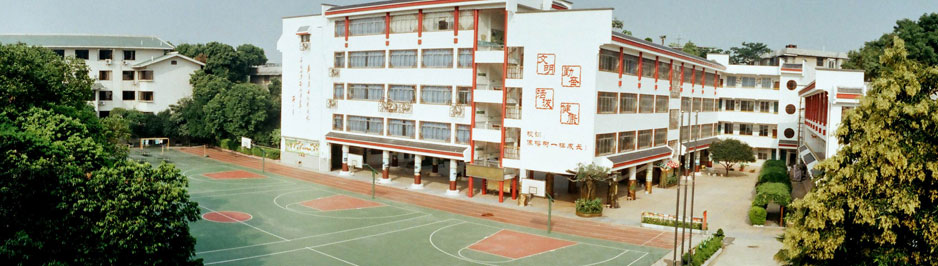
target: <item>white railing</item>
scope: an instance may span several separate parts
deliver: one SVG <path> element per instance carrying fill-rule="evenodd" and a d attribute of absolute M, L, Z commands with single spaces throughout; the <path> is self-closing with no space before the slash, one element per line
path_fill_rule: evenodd
<path fill-rule="evenodd" d="M 516 160 L 520 158 L 520 151 L 519 147 L 509 146 L 505 146 L 504 149 L 504 158 L 507 159 L 514 159 Z"/>
<path fill-rule="evenodd" d="M 521 119 L 521 111 L 520 106 L 506 106 L 506 118 L 509 119 Z"/>

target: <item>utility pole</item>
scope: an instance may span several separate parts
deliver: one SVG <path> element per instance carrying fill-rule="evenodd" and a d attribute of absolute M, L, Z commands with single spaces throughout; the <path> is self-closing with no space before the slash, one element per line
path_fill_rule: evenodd
<path fill-rule="evenodd" d="M 682 256 L 684 252 L 686 231 L 687 231 L 686 226 L 687 198 L 687 176 L 682 172 L 682 184 L 684 187 L 684 192 L 683 205 L 680 225 L 681 229 L 681 250 Z M 693 99 L 691 99 L 691 110 L 688 114 L 689 133 L 688 140 L 694 135 L 692 131 L 693 127 L 690 123 L 691 119 L 690 115 L 692 114 L 694 108 Z M 692 173 L 694 169 L 692 163 L 692 153 L 688 150 L 685 156 L 685 161 L 689 161 L 688 162 L 689 169 L 687 171 Z M 683 145 L 686 147 L 686 143 Z"/>
<path fill-rule="evenodd" d="M 678 171 L 682 174 L 684 166 L 683 162 L 680 158 L 683 153 L 682 144 L 683 146 L 683 131 L 680 129 L 683 127 L 684 121 L 683 110 L 681 110 L 680 115 L 679 137 L 678 146 L 678 156 L 679 166 Z M 674 240 L 673 256 L 672 258 L 674 265 L 678 265 L 677 256 L 679 252 L 677 248 L 678 238 L 678 227 L 675 225 Z M 677 187 L 675 211 L 675 220 L 679 216 L 680 210 L 680 178 L 679 178 Z M 676 172 L 675 175 L 679 175 Z"/>
<path fill-rule="evenodd" d="M 691 194 L 690 221 L 690 233 L 688 236 L 689 241 L 688 252 L 693 254 L 692 238 L 693 234 L 693 226 L 694 204 L 696 172 L 692 172 L 691 181 Z M 698 133 L 693 142 L 696 146 L 701 134 L 700 130 L 699 117 L 699 112 L 698 110 L 695 116 L 696 123 L 695 123 L 698 127 Z M 694 162 L 692 169 L 696 171 L 696 166 L 699 160 Z M 695 146 L 695 153 L 699 153 L 699 152 Z M 692 160 L 696 159 L 696 156 L 692 156 Z"/>

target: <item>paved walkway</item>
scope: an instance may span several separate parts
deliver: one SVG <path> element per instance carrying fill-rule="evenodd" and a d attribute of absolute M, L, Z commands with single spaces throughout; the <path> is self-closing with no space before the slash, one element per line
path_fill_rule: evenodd
<path fill-rule="evenodd" d="M 463 215 L 534 228 L 546 229 L 547 218 L 543 213 L 539 213 L 473 202 L 466 200 L 415 192 L 390 186 L 380 185 L 375 188 L 376 196 L 388 199 Z M 552 231 L 568 234 L 627 243 L 637 245 L 669 249 L 673 247 L 673 233 L 630 226 L 610 224 L 579 219 L 555 216 L 552 220 Z M 371 184 L 367 182 L 334 176 L 295 168 L 274 163 L 268 163 L 265 168 L 268 172 L 334 187 L 356 193 L 371 194 Z M 262 163 L 259 159 L 231 152 L 208 148 L 207 153 L 211 159 L 256 169 L 260 169 Z M 203 151 L 201 147 L 178 149 L 185 152 L 202 156 Z"/>

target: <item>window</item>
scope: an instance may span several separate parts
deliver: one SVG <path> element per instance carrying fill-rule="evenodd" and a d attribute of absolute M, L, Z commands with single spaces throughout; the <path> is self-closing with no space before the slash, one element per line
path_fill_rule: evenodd
<path fill-rule="evenodd" d="M 824 65 L 825 58 L 823 57 L 817 57 L 816 60 L 816 66 L 821 67 L 825 66 Z"/>
<path fill-rule="evenodd" d="M 99 91 L 99 101 L 111 101 L 113 98 L 113 92 L 109 91 Z"/>
<path fill-rule="evenodd" d="M 334 88 L 333 99 L 339 100 L 344 99 L 345 99 L 345 91 L 344 84 L 334 84 Z"/>
<path fill-rule="evenodd" d="M 470 139 L 470 126 L 468 125 L 457 125 L 456 130 L 456 143 L 461 144 L 468 144 Z"/>
<path fill-rule="evenodd" d="M 598 105 L 597 112 L 601 114 L 616 114 L 616 109 L 617 95 L 616 93 L 602 92 L 598 92 Z"/>
<path fill-rule="evenodd" d="M 734 76 L 727 76 L 726 79 L 726 87 L 736 87 L 737 82 L 737 78 Z"/>
<path fill-rule="evenodd" d="M 422 86 L 420 94 L 421 103 L 428 104 L 450 104 L 452 101 L 452 88 L 443 86 Z"/>
<path fill-rule="evenodd" d="M 654 111 L 655 97 L 654 95 L 640 95 L 640 101 L 639 112 L 642 113 L 653 113 Z"/>
<path fill-rule="evenodd" d="M 638 105 L 637 96 L 636 94 L 626 93 L 621 93 L 619 100 L 619 113 L 636 113 Z"/>
<path fill-rule="evenodd" d="M 111 50 L 99 50 L 98 56 L 98 60 L 103 60 L 112 59 L 113 55 L 113 51 Z"/>
<path fill-rule="evenodd" d="M 681 110 L 685 112 L 690 112 L 691 110 L 692 99 L 687 97 L 682 97 L 681 100 Z"/>
<path fill-rule="evenodd" d="M 786 107 L 786 113 L 789 114 L 794 114 L 796 110 L 796 107 L 792 104 L 788 104 Z"/>
<path fill-rule="evenodd" d="M 75 57 L 78 59 L 85 59 L 85 60 L 89 59 L 89 50 L 84 49 L 82 50 L 75 50 Z"/>
<path fill-rule="evenodd" d="M 110 111 L 100 111 L 99 113 L 99 117 L 101 118 L 108 117 Z"/>
<path fill-rule="evenodd" d="M 123 60 L 125 60 L 130 61 L 135 60 L 135 50 L 124 50 L 123 53 Z"/>
<path fill-rule="evenodd" d="M 65 51 L 60 49 L 56 49 L 52 51 L 57 54 L 59 56 L 64 58 L 64 53 Z"/>
<path fill-rule="evenodd" d="M 299 35 L 300 41 L 302 43 L 306 43 L 307 45 L 310 41 L 310 35 L 308 34 L 301 34 L 303 35 Z"/>
<path fill-rule="evenodd" d="M 134 91 L 123 91 L 122 94 L 122 100 L 129 101 L 135 100 L 136 94 L 136 92 Z"/>
<path fill-rule="evenodd" d="M 654 131 L 654 146 L 665 146 L 667 142 L 667 134 L 668 132 L 666 128 L 659 128 Z"/>
<path fill-rule="evenodd" d="M 726 106 L 725 110 L 730 111 L 735 111 L 736 109 L 735 104 L 735 100 L 733 99 L 725 99 L 724 101 Z"/>
<path fill-rule="evenodd" d="M 385 51 L 362 51 L 360 52 L 349 52 L 349 68 L 383 68 L 385 65 Z"/>
<path fill-rule="evenodd" d="M 778 113 L 779 108 L 779 104 L 776 100 L 774 103 L 773 101 L 773 113 Z"/>
<path fill-rule="evenodd" d="M 177 65 L 178 64 L 176 60 L 171 60 L 171 65 Z"/>
<path fill-rule="evenodd" d="M 473 11 L 460 11 L 459 14 L 459 30 L 472 30 L 473 28 L 473 22 L 474 18 Z"/>
<path fill-rule="evenodd" d="M 347 116 L 347 130 L 351 132 L 359 132 L 363 133 L 381 135 L 383 132 L 383 118 L 373 117 L 351 116 Z"/>
<path fill-rule="evenodd" d="M 414 102 L 415 98 L 415 86 L 411 85 L 391 85 L 388 92 L 388 97 L 390 101 L 397 102 L 406 102 L 410 103 Z"/>
<path fill-rule="evenodd" d="M 334 114 L 333 117 L 332 125 L 332 129 L 340 131 L 344 130 L 343 121 L 344 123 L 344 115 L 338 114 Z"/>
<path fill-rule="evenodd" d="M 339 68 L 344 68 L 345 66 L 345 53 L 343 52 L 335 52 L 334 55 L 334 67 Z"/>
<path fill-rule="evenodd" d="M 335 37 L 340 37 L 345 36 L 345 21 L 343 20 L 337 20 L 335 23 Z"/>
<path fill-rule="evenodd" d="M 417 14 L 404 14 L 402 15 L 395 15 L 391 16 L 390 21 L 390 25 L 391 33 L 405 33 L 416 32 L 418 23 L 417 20 Z"/>
<path fill-rule="evenodd" d="M 677 109 L 672 109 L 671 111 L 670 109 L 669 120 L 669 129 L 678 129 L 680 118 L 680 111 Z"/>
<path fill-rule="evenodd" d="M 702 111 L 705 112 L 710 112 L 714 111 L 714 99 L 708 99 L 706 98 L 702 100 L 703 102 Z"/>
<path fill-rule="evenodd" d="M 457 104 L 470 104 L 472 101 L 471 87 L 458 87 L 457 90 Z"/>
<path fill-rule="evenodd" d="M 349 84 L 349 91 L 348 100 L 364 100 L 379 101 L 383 101 L 384 97 L 384 86 L 380 84 Z"/>
<path fill-rule="evenodd" d="M 611 51 L 604 49 L 600 49 L 599 58 L 599 71 L 618 72 L 618 52 Z"/>
<path fill-rule="evenodd" d="M 767 153 L 763 151 L 759 151 L 757 154 L 757 158 L 760 160 L 766 160 L 768 159 L 768 155 Z"/>
<path fill-rule="evenodd" d="M 658 72 L 658 79 L 664 80 L 668 79 L 668 75 L 670 67 L 669 63 L 663 61 L 659 61 Z"/>
<path fill-rule="evenodd" d="M 391 136 L 399 137 L 414 138 L 415 134 L 415 122 L 412 120 L 388 119 L 388 135 Z"/>
<path fill-rule="evenodd" d="M 698 112 L 702 111 L 702 99 L 700 98 L 693 98 L 693 111 Z"/>
<path fill-rule="evenodd" d="M 122 74 L 122 80 L 128 81 L 129 80 L 134 80 L 134 71 L 123 71 Z"/>
<path fill-rule="evenodd" d="M 111 71 L 107 70 L 108 71 L 103 70 L 101 71 L 99 71 L 98 80 L 111 80 Z"/>
<path fill-rule="evenodd" d="M 417 50 L 391 50 L 390 53 L 390 67 L 395 68 L 417 68 Z"/>
<path fill-rule="evenodd" d="M 740 103 L 740 107 L 741 111 L 752 112 L 754 111 L 754 101 L 748 100 L 741 100 Z"/>
<path fill-rule="evenodd" d="M 684 70 L 683 75 L 685 83 L 692 83 L 693 81 L 694 74 L 695 74 L 693 69 L 689 67 L 685 67 Z"/>
<path fill-rule="evenodd" d="M 623 57 L 624 64 L 623 67 L 624 67 L 623 72 L 624 74 L 637 75 L 638 71 L 638 57 L 633 55 L 628 54 L 624 54 Z"/>
<path fill-rule="evenodd" d="M 423 67 L 449 68 L 453 67 L 453 49 L 424 49 L 422 56 L 422 63 Z"/>
<path fill-rule="evenodd" d="M 686 139 L 690 138 L 690 127 L 688 126 L 683 126 L 681 127 L 680 136 L 681 138 Z"/>
<path fill-rule="evenodd" d="M 768 136 L 769 130 L 769 126 L 767 125 L 759 125 L 759 136 Z"/>
<path fill-rule="evenodd" d="M 748 88 L 752 88 L 756 86 L 755 85 L 756 82 L 754 77 L 742 77 L 741 79 L 741 83 L 742 87 Z"/>
<path fill-rule="evenodd" d="M 769 102 L 765 101 L 761 101 L 760 103 L 759 101 L 759 111 L 763 113 L 767 113 L 770 111 Z"/>
<path fill-rule="evenodd" d="M 773 80 L 769 78 L 762 78 L 761 81 L 761 88 L 768 89 L 773 87 Z"/>
<path fill-rule="evenodd" d="M 152 81 L 153 79 L 153 71 L 151 70 L 141 70 L 143 71 L 139 71 L 139 79 L 141 80 L 148 81 Z"/>
<path fill-rule="evenodd" d="M 461 68 L 470 68 L 472 67 L 473 59 L 473 54 L 472 49 L 467 48 L 463 48 L 458 50 L 458 67 Z"/>
<path fill-rule="evenodd" d="M 739 124 L 739 135 L 752 135 L 753 133 L 753 126 L 750 124 Z"/>
<path fill-rule="evenodd" d="M 734 124 L 730 123 L 725 123 L 724 126 L 724 134 L 733 134 L 733 128 Z"/>
<path fill-rule="evenodd" d="M 379 34 L 383 34 L 385 29 L 385 17 L 371 17 L 369 18 L 351 19 L 349 22 L 349 30 L 350 36 L 373 35 Z"/>
<path fill-rule="evenodd" d="M 705 124 L 701 126 L 701 138 L 704 138 L 709 137 L 713 135 L 713 125 L 711 124 Z"/>
<path fill-rule="evenodd" d="M 794 130 L 790 128 L 788 128 L 784 130 L 784 136 L 787 138 L 793 138 L 794 136 Z"/>
<path fill-rule="evenodd" d="M 668 96 L 658 95 L 657 97 L 656 95 L 655 112 L 658 113 L 667 113 L 668 111 L 669 103 Z"/>
<path fill-rule="evenodd" d="M 432 140 L 449 142 L 451 136 L 450 124 L 446 123 L 426 122 L 421 122 L 420 133 L 421 139 L 428 140 Z"/>
<path fill-rule="evenodd" d="M 635 150 L 636 142 L 636 138 L 635 131 L 629 131 L 627 132 L 620 132 L 618 136 L 618 152 L 625 152 Z"/>
<path fill-rule="evenodd" d="M 653 78 L 654 77 L 655 65 L 655 61 L 650 59 L 645 58 L 647 59 L 643 59 L 642 64 L 642 76 L 645 77 Z"/>
<path fill-rule="evenodd" d="M 703 84 L 708 84 L 712 86 L 716 85 L 712 83 L 716 82 L 715 81 L 715 77 L 713 73 L 707 73 L 706 72 L 705 77 Z"/>
<path fill-rule="evenodd" d="M 451 30 L 453 29 L 454 21 L 453 12 L 443 11 L 444 12 L 423 13 L 423 31 L 436 31 Z"/>
<path fill-rule="evenodd" d="M 607 134 L 598 134 L 596 137 L 596 156 L 611 154 L 615 152 L 616 133 L 609 133 Z"/>
<path fill-rule="evenodd" d="M 640 130 L 642 131 L 638 131 L 638 140 L 637 138 L 638 145 L 638 149 L 648 148 L 652 146 L 652 130 Z"/>
<path fill-rule="evenodd" d="M 140 100 L 143 101 L 147 102 L 151 102 L 154 100 L 154 96 L 152 91 L 143 91 L 141 92 L 140 93 Z"/>

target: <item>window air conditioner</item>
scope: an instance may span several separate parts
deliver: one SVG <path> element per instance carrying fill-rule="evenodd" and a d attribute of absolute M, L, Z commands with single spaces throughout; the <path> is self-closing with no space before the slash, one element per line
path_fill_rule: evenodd
<path fill-rule="evenodd" d="M 330 67 L 329 70 L 329 76 L 332 77 L 339 77 L 339 69 L 332 67 Z"/>
<path fill-rule="evenodd" d="M 112 59 L 105 59 L 105 64 L 107 65 L 111 65 L 112 63 Z"/>
<path fill-rule="evenodd" d="M 302 42 L 301 45 L 301 49 L 299 50 L 307 50 L 309 47 L 309 42 Z"/>

